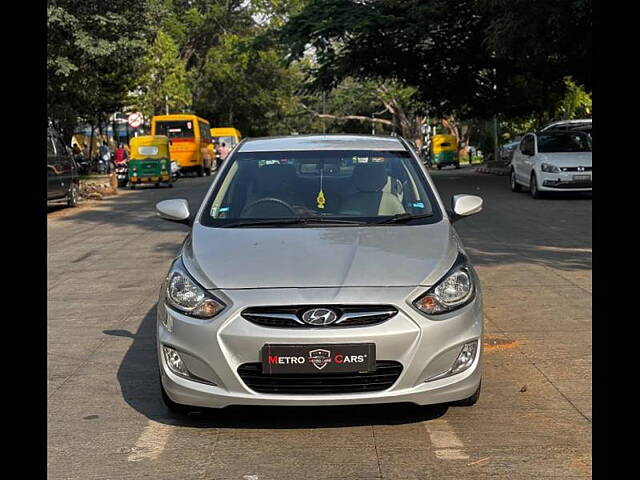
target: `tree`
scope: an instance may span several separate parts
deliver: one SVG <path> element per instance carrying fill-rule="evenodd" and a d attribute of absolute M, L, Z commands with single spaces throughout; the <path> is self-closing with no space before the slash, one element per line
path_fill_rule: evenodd
<path fill-rule="evenodd" d="M 403 86 L 397 82 L 389 81 L 383 82 L 370 80 L 366 81 L 358 81 L 348 77 L 334 89 L 326 93 L 326 100 L 322 114 L 303 103 L 306 109 L 318 118 L 331 120 L 339 123 L 344 127 L 340 130 L 355 133 L 369 133 L 371 129 L 370 125 L 376 125 L 388 132 L 396 131 L 406 138 L 412 140 L 421 146 L 422 140 L 422 127 L 426 121 L 426 116 L 421 104 L 414 101 L 415 89 Z M 357 122 L 367 127 L 355 127 L 345 122 Z"/>
<path fill-rule="evenodd" d="M 310 51 L 316 56 L 319 66 L 313 74 L 318 89 L 334 86 L 347 77 L 362 79 L 394 79 L 416 89 L 416 100 L 424 102 L 434 115 L 445 116 L 454 113 L 465 118 L 476 116 L 487 118 L 496 113 L 517 117 L 533 112 L 544 112 L 564 95 L 566 88 L 563 78 L 569 75 L 588 85 L 590 77 L 591 0 L 539 0 L 534 7 L 529 0 L 434 0 L 427 2 L 416 0 L 313 0 L 282 28 L 282 40 L 289 44 L 292 58 L 299 58 Z"/>
<path fill-rule="evenodd" d="M 178 46 L 170 36 L 162 30 L 159 30 L 144 59 L 140 86 L 135 96 L 135 101 L 138 108 L 146 116 L 164 114 L 166 108 L 171 112 L 186 111 L 191 108 L 192 96 L 186 69 L 186 62 L 180 58 Z"/>
<path fill-rule="evenodd" d="M 294 79 L 284 62 L 282 52 L 273 46 L 261 44 L 257 37 L 228 34 L 221 37 L 219 45 L 209 49 L 202 73 L 198 93 L 194 101 L 195 110 L 218 124 L 234 125 L 246 135 L 264 135 L 271 134 L 279 120 L 283 118 L 290 106 L 291 98 L 295 94 L 296 86 Z"/>
<path fill-rule="evenodd" d="M 94 125 L 100 125 L 110 113 L 115 111 L 126 103 L 128 91 L 135 85 L 137 66 L 145 50 L 145 41 L 150 29 L 148 1 L 130 0 L 104 0 L 100 2 L 80 2 L 76 0 L 48 0 L 47 9 L 47 115 L 55 123 L 59 124 L 69 141 L 79 116 Z M 137 18 L 137 22 L 131 22 L 131 18 Z"/>

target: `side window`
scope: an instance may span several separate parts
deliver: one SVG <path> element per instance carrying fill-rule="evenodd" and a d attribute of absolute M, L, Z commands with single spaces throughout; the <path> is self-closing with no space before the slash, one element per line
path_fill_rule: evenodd
<path fill-rule="evenodd" d="M 206 142 L 209 143 L 211 139 L 210 136 L 209 128 L 208 127 L 205 123 L 198 121 L 198 123 L 200 131 L 201 140 Z"/>
<path fill-rule="evenodd" d="M 47 155 L 55 155 L 55 152 L 53 144 L 52 137 L 48 135 L 47 136 Z"/>
<path fill-rule="evenodd" d="M 531 135 L 527 135 L 522 141 L 520 147 L 521 152 L 525 154 L 533 155 L 534 150 L 533 143 L 533 136 Z"/>

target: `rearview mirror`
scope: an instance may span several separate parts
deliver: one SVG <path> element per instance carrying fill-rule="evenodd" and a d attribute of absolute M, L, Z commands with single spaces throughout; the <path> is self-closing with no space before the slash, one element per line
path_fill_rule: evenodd
<path fill-rule="evenodd" d="M 451 221 L 453 222 L 465 217 L 478 213 L 482 210 L 483 202 L 482 198 L 477 196 L 464 194 L 457 194 L 452 197 L 451 206 L 452 210 Z"/>
<path fill-rule="evenodd" d="M 180 223 L 191 226 L 190 213 L 188 203 L 186 199 L 171 199 L 158 202 L 156 205 L 156 210 L 159 216 L 163 219 Z"/>

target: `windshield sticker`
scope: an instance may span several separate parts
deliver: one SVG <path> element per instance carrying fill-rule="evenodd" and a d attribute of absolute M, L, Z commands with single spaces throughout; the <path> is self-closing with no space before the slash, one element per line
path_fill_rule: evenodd
<path fill-rule="evenodd" d="M 420 202 L 415 202 L 414 204 L 413 202 L 413 207 L 416 208 L 424 208 L 424 203 Z"/>
<path fill-rule="evenodd" d="M 368 163 L 368 157 L 358 157 L 354 156 L 353 158 L 354 162 L 361 163 Z"/>
<path fill-rule="evenodd" d="M 383 157 L 372 157 L 372 159 L 371 159 L 373 163 L 380 163 L 385 161 L 385 158 Z"/>

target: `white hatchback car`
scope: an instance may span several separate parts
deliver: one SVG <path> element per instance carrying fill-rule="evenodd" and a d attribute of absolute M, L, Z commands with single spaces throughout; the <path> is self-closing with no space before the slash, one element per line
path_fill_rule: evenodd
<path fill-rule="evenodd" d="M 579 192 L 592 190 L 592 145 L 591 138 L 583 132 L 570 131 L 564 132 L 551 131 L 526 134 L 512 156 L 510 168 L 510 183 L 512 191 L 517 192 L 521 190 L 523 186 L 528 187 L 532 197 L 539 198 L 546 192 Z"/>

